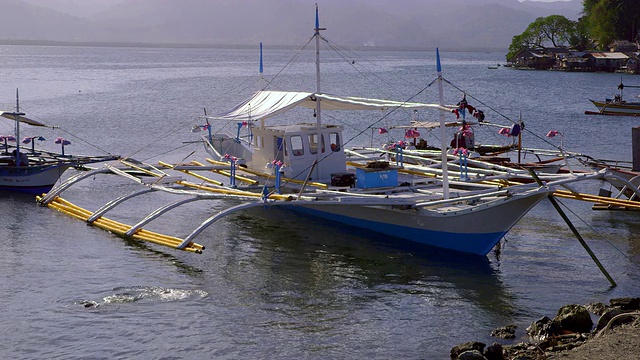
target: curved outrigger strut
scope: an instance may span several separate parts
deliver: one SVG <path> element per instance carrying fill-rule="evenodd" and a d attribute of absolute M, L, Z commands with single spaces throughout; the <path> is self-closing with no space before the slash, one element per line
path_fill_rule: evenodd
<path fill-rule="evenodd" d="M 111 172 L 111 169 L 105 167 L 87 172 L 88 173 L 80 173 L 73 176 L 68 179 L 63 183 L 49 191 L 46 195 L 39 200 L 39 203 L 46 206 L 64 191 L 70 187 L 74 184 L 86 178 L 99 174 Z"/>
<path fill-rule="evenodd" d="M 130 228 L 125 234 L 127 236 L 131 236 L 137 232 L 140 228 L 163 214 L 168 211 L 184 204 L 195 201 L 204 199 L 203 197 L 198 196 L 190 198 L 181 200 L 171 203 L 159 208 L 151 213 L 139 222 Z"/>
<path fill-rule="evenodd" d="M 112 209 L 125 201 L 137 196 L 145 194 L 151 192 L 158 190 L 154 188 L 149 188 L 141 190 L 128 194 L 123 195 L 107 203 L 102 207 L 95 211 L 87 220 L 88 223 L 92 223 Z"/>
<path fill-rule="evenodd" d="M 234 206 L 219 212 L 216 214 L 210 217 L 203 222 L 186 237 L 182 243 L 177 246 L 178 249 L 182 249 L 186 246 L 198 235 L 205 229 L 212 224 L 218 220 L 234 212 L 265 205 L 264 201 L 257 201 L 259 202 L 244 203 Z"/>

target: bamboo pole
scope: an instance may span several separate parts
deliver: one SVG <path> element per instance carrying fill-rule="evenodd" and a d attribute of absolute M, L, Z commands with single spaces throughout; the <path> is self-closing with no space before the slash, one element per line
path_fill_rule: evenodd
<path fill-rule="evenodd" d="M 189 175 L 195 177 L 206 182 L 220 186 L 225 186 L 222 182 L 208 178 L 202 175 L 193 172 L 188 170 L 176 170 Z M 174 169 L 176 165 L 173 165 L 160 161 L 159 160 L 158 164 L 167 168 Z"/>
<path fill-rule="evenodd" d="M 235 176 L 236 180 L 239 180 L 245 182 L 249 184 L 255 185 L 259 184 L 257 180 L 244 177 L 240 176 Z M 230 172 L 225 170 L 221 170 L 211 169 L 210 171 L 224 176 L 229 177 L 231 176 Z M 229 163 L 211 160 L 210 162 L 215 165 L 224 165 L 229 166 Z M 204 166 L 202 163 L 195 161 L 191 162 L 196 165 L 199 165 Z M 244 169 L 240 167 L 237 167 L 237 170 Z M 207 159 L 208 162 L 211 159 Z"/>
<path fill-rule="evenodd" d="M 237 170 L 253 175 L 262 177 L 267 178 L 271 177 L 271 175 L 266 173 L 256 171 L 241 167 Z M 315 182 L 308 182 L 309 185 L 319 188 L 327 189 L 328 185 L 323 183 Z M 282 180 L 288 182 L 294 183 L 300 185 L 304 183 L 304 181 L 283 177 Z M 215 165 L 224 164 L 224 163 L 213 160 L 214 159 L 207 158 L 206 161 L 210 163 Z M 196 161 L 193 161 L 194 164 L 200 164 Z"/>
<path fill-rule="evenodd" d="M 625 207 L 640 210 L 640 202 L 629 200 L 620 199 L 616 199 L 594 195 L 588 194 L 579 193 L 575 193 L 570 191 L 562 190 L 556 190 L 554 193 L 555 196 L 560 197 L 584 201 L 592 202 L 598 204 L 608 205 Z"/>
<path fill-rule="evenodd" d="M 580 243 L 587 252 L 610 283 L 612 287 L 616 287 L 617 285 L 613 279 L 606 270 L 597 258 L 596 256 L 574 226 L 571 221 L 564 212 L 556 200 L 553 194 L 549 194 L 548 198 L 556 210 L 560 215 L 569 227 Z M 543 183 L 534 171 L 530 169 L 529 171 L 532 176 L 537 183 L 541 186 L 543 186 Z"/>

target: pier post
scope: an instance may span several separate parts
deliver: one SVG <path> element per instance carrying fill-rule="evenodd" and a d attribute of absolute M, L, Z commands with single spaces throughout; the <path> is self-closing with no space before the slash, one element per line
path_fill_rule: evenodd
<path fill-rule="evenodd" d="M 633 167 L 633 171 L 640 171 L 640 127 L 635 127 L 633 128 L 632 129 L 632 151 Z"/>

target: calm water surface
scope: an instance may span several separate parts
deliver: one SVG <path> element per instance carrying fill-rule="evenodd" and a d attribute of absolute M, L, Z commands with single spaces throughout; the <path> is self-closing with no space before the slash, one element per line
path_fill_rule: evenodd
<path fill-rule="evenodd" d="M 0 357 L 17 359 L 68 358 L 220 359 L 257 358 L 447 359 L 451 346 L 475 339 L 491 344 L 490 330 L 509 324 L 518 324 L 518 341 L 526 338 L 525 327 L 542 316 L 554 316 L 558 307 L 570 303 L 584 304 L 624 296 L 639 296 L 640 227 L 636 213 L 593 212 L 587 204 L 566 202 L 577 227 L 619 285 L 613 290 L 548 202 L 541 203 L 508 234 L 499 255 L 493 253 L 485 258 L 463 257 L 391 242 L 381 237 L 278 211 L 255 210 L 226 218 L 199 236 L 198 242 L 207 246 L 204 254 L 196 255 L 125 240 L 38 205 L 31 196 L 1 194 L 0 215 L 5 224 L 0 231 L 0 300 L 2 304 Z M 55 136 L 70 138 L 69 152 L 100 154 L 105 151 L 151 161 L 157 157 L 170 161 L 204 157 L 189 130 L 206 108 L 210 114 L 231 107 L 260 87 L 256 50 L 0 46 L 0 105 L 10 111 L 15 105 L 15 88 L 20 88 L 22 110 L 36 118 L 62 127 Z M 443 53 L 444 77 L 467 93 L 471 104 L 485 110 L 490 120 L 517 119 L 521 113 L 528 129 L 541 136 L 551 129 L 564 132 L 563 147 L 600 158 L 631 160 L 631 127 L 638 125 L 634 118 L 588 117 L 583 111 L 593 109 L 588 100 L 613 96 L 621 77 L 616 74 L 573 74 L 486 68 L 504 61 L 501 53 Z M 436 88 L 427 86 L 434 78 L 434 53 L 372 51 L 329 56 L 323 61 L 323 90 L 337 94 L 385 97 L 437 102 Z M 343 123 L 354 146 L 373 141 L 368 125 L 385 126 L 409 119 L 409 114 L 349 114 L 342 116 L 323 113 L 325 121 Z M 152 225 L 154 229 L 183 237 L 211 214 L 228 205 L 220 201 L 189 205 Z M 116 178 L 94 178 L 84 182 L 64 196 L 94 210 L 111 198 L 134 188 Z M 303 65 L 292 65 L 280 74 L 276 88 L 314 90 L 312 52 L 302 52 Z M 131 223 L 170 200 L 169 195 L 158 195 L 118 209 L 119 220 Z M 265 78 L 272 79 L 293 55 L 291 51 L 265 49 Z M 533 146 L 561 140 L 527 135 L 525 141 Z M 463 92 L 446 86 L 448 104 L 458 102 Z M 637 84 L 640 78 L 623 75 L 624 83 Z M 505 141 L 491 130 L 488 141 Z M 11 133 L 11 123 L 0 125 L 2 133 Z M 585 185 L 587 191 L 597 191 L 601 183 Z M 369 72 L 365 81 L 357 79 L 365 67 Z M 23 129 L 24 135 L 37 135 L 33 129 Z"/>

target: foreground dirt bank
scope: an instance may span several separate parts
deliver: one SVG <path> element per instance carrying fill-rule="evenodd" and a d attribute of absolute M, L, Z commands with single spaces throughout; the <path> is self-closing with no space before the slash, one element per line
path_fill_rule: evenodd
<path fill-rule="evenodd" d="M 595 303 L 582 306 L 574 304 L 561 307 L 554 318 L 544 317 L 531 323 L 526 331 L 531 341 L 512 345 L 502 345 L 498 340 L 489 346 L 480 342 L 469 342 L 451 348 L 451 360 L 575 360 L 640 359 L 640 298 L 618 298 L 610 300 L 610 304 Z M 516 326 L 509 325 L 492 332 L 492 336 L 505 339 L 514 339 Z M 598 321 L 594 325 L 591 314 L 599 315 Z"/>

